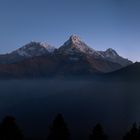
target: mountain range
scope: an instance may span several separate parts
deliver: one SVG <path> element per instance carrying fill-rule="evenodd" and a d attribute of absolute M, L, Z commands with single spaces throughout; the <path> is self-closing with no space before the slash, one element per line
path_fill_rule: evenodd
<path fill-rule="evenodd" d="M 4 54 L 0 55 L 0 77 L 5 78 L 9 78 L 13 77 L 16 78 L 37 77 L 63 76 L 68 75 L 82 75 L 97 74 L 101 74 L 113 72 L 127 67 L 133 64 L 131 61 L 120 56 L 116 51 L 111 48 L 110 48 L 105 51 L 98 51 L 90 47 L 76 35 L 72 35 L 63 45 L 58 48 L 53 47 L 55 46 L 50 45 L 47 43 L 35 42 L 31 42 L 16 50 L 11 52 L 12 53 Z"/>

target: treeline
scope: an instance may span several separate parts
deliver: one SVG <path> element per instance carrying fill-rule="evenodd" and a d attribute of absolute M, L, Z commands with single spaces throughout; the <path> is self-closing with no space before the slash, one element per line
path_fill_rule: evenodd
<path fill-rule="evenodd" d="M 26 139 L 22 131 L 18 126 L 15 118 L 11 116 L 6 116 L 8 117 L 5 117 L 0 125 L 0 140 L 26 140 Z M 48 136 L 46 136 L 46 140 L 71 140 L 71 135 L 69 131 L 68 127 L 62 115 L 63 114 L 58 114 L 53 121 L 53 122 L 50 128 Z M 89 134 L 89 138 L 86 139 L 88 140 L 108 140 L 109 138 L 107 134 L 105 133 L 103 128 L 101 124 L 96 124 L 93 128 L 92 132 Z M 130 130 L 123 136 L 122 140 L 140 140 L 140 126 L 137 126 L 136 122 L 135 124 L 133 124 Z"/>

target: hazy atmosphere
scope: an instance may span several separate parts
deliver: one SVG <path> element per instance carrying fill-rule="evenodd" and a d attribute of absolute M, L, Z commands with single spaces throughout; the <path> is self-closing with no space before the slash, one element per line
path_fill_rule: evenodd
<path fill-rule="evenodd" d="M 51 123 L 53 118 L 58 112 L 63 114 L 65 118 L 71 132 L 71 140 L 88 140 L 88 136 L 94 124 L 98 122 L 102 123 L 105 128 L 105 132 L 109 135 L 109 140 L 122 140 L 122 137 L 133 122 L 139 122 L 140 113 L 139 111 L 140 107 L 139 97 L 140 99 L 139 90 L 139 83 L 131 83 L 124 81 L 120 82 L 108 81 L 104 82 L 93 80 L 64 80 L 52 79 L 50 80 L 24 80 L 0 81 L 0 87 L 1 85 L 0 93 L 1 91 L 0 100 L 0 120 L 7 114 L 14 115 L 24 132 L 26 136 L 34 137 L 32 138 L 35 140 L 41 139 L 45 140 L 48 133 L 48 128 Z"/>
<path fill-rule="evenodd" d="M 108 48 L 113 48 L 119 52 L 119 54 L 134 61 L 140 61 L 139 53 L 140 51 L 140 44 L 139 40 L 140 32 L 140 1 L 138 0 L 23 0 L 25 1 L 17 0 L 0 0 L 0 47 L 0 53 L 6 53 L 18 48 L 27 43 L 33 40 L 36 41 L 45 41 L 57 47 L 61 46 L 66 39 L 72 34 L 76 34 L 80 36 L 90 46 L 98 50 L 104 50 Z"/>
<path fill-rule="evenodd" d="M 0 0 L 0 140 L 140 140 L 140 47 L 140 0 Z"/>

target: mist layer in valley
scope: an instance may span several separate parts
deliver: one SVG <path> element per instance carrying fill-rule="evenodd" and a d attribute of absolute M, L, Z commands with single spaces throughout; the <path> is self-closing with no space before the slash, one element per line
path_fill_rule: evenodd
<path fill-rule="evenodd" d="M 139 82 L 115 81 L 105 81 L 93 79 L 51 79 L 47 80 L 0 80 L 0 119 L 2 119 L 7 115 L 12 115 L 16 117 L 18 123 L 23 130 L 26 136 L 31 137 L 38 139 L 46 139 L 48 131 L 49 126 L 52 122 L 57 113 L 62 113 L 67 123 L 71 133 L 72 139 L 78 139 L 83 140 L 87 139 L 94 125 L 99 122 L 104 126 L 105 130 L 108 134 L 112 140 L 118 140 L 122 138 L 126 131 L 132 123 L 140 121 L 140 91 Z"/>

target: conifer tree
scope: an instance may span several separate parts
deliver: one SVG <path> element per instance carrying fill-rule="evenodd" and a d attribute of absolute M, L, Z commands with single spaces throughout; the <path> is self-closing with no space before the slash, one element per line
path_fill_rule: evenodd
<path fill-rule="evenodd" d="M 6 116 L 0 126 L 0 140 L 23 140 L 23 136 L 22 131 L 21 131 L 16 123 L 16 119 L 14 117 L 8 116 L 7 117 Z"/>
<path fill-rule="evenodd" d="M 123 138 L 123 140 L 140 140 L 140 132 L 139 128 L 138 128 L 136 123 L 135 122 L 132 126 L 132 127 L 128 133 L 127 131 L 127 133 Z"/>
<path fill-rule="evenodd" d="M 90 140 L 107 140 L 108 139 L 106 134 L 105 134 L 103 129 L 101 125 L 102 124 L 97 124 L 93 129 L 92 134 L 90 136 Z"/>
<path fill-rule="evenodd" d="M 58 114 L 54 120 L 51 127 L 50 128 L 50 132 L 48 136 L 48 140 L 69 140 L 70 136 L 70 135 L 67 125 L 64 120 L 63 116 L 60 114 Z"/>

